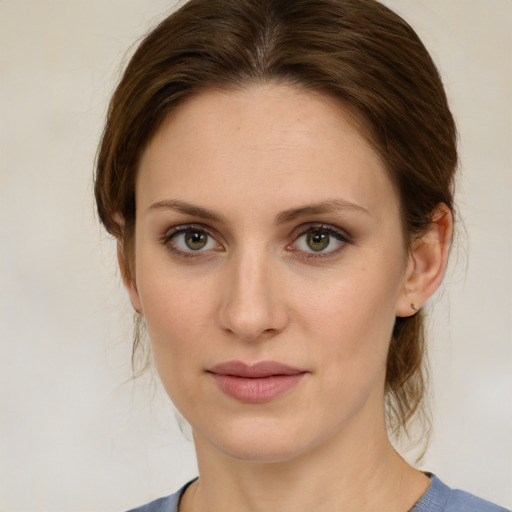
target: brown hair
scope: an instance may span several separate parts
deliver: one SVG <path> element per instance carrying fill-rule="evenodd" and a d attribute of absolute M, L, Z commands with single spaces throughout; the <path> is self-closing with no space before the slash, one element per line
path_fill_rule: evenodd
<path fill-rule="evenodd" d="M 400 197 L 405 245 L 429 228 L 435 207 L 442 202 L 453 212 L 453 181 L 457 163 L 456 130 L 439 74 L 427 51 L 413 29 L 402 19 L 376 0 L 191 0 L 156 27 L 141 43 L 128 65 L 110 103 L 106 125 L 98 153 L 95 192 L 99 216 L 106 229 L 120 241 L 129 265 L 133 265 L 135 210 L 135 179 L 140 155 L 165 117 L 186 98 L 206 88 L 242 88 L 250 83 L 267 82 L 290 84 L 337 98 L 355 112 L 368 138 L 384 163 Z M 423 317 L 421 311 L 411 317 L 396 319 L 387 361 L 386 394 L 388 426 L 397 433 L 421 407 L 425 390 Z"/>

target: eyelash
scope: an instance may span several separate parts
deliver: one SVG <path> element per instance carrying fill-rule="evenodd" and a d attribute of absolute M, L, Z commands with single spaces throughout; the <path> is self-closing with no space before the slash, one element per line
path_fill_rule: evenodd
<path fill-rule="evenodd" d="M 346 246 L 353 243 L 351 236 L 344 231 L 331 225 L 325 224 L 309 224 L 299 227 L 293 235 L 293 241 L 285 247 L 289 252 L 300 253 L 302 259 L 311 260 L 326 259 L 336 254 Z M 192 231 L 205 236 L 215 241 L 217 245 L 216 252 L 223 252 L 222 245 L 218 243 L 215 236 L 213 236 L 208 228 L 199 224 L 189 224 L 175 227 L 165 233 L 161 238 L 161 243 L 172 253 L 177 255 L 182 258 L 192 259 L 193 258 L 205 258 L 205 252 L 212 250 L 211 248 L 206 251 L 198 250 L 183 250 L 170 243 L 179 236 Z M 320 232 L 336 239 L 340 244 L 337 248 L 326 251 L 302 251 L 295 247 L 300 239 L 304 236 L 316 231 Z"/>
<path fill-rule="evenodd" d="M 187 233 L 188 232 L 194 232 L 205 235 L 210 239 L 216 240 L 216 237 L 212 235 L 206 227 L 199 224 L 189 224 L 185 225 L 177 226 L 167 231 L 161 240 L 162 244 L 171 252 L 183 258 L 200 258 L 205 256 L 204 251 L 197 250 L 197 251 L 190 250 L 188 251 L 181 249 L 170 243 L 179 236 Z M 222 247 L 217 242 L 217 247 Z M 217 248 L 218 253 L 220 252 Z"/>
<path fill-rule="evenodd" d="M 326 259 L 339 253 L 347 245 L 352 244 L 352 238 L 345 231 L 328 224 L 310 224 L 299 227 L 292 243 L 287 246 L 287 249 L 292 252 L 300 252 L 303 259 L 312 260 Z M 317 252 L 311 251 L 301 251 L 298 249 L 292 247 L 304 236 L 315 231 L 320 232 L 336 239 L 340 244 L 337 248 L 326 251 L 321 251 Z"/>

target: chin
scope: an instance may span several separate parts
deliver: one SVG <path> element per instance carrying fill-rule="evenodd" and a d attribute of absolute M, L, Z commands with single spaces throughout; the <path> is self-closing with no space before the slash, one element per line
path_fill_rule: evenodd
<path fill-rule="evenodd" d="M 232 442 L 225 445 L 218 445 L 217 448 L 226 456 L 235 460 L 251 463 L 283 463 L 294 459 L 306 450 L 301 450 L 297 442 L 280 442 L 280 440 L 270 440 L 266 438 L 259 441 L 254 439 L 247 443 L 237 443 L 236 445 Z"/>
<path fill-rule="evenodd" d="M 328 436 L 314 428 L 304 428 L 304 423 L 300 429 L 293 425 L 284 425 L 275 419 L 257 420 L 237 422 L 229 426 L 224 423 L 222 432 L 208 432 L 203 434 L 193 433 L 197 444 L 202 444 L 201 439 L 206 440 L 209 445 L 215 447 L 218 452 L 234 460 L 257 463 L 280 463 L 290 461 L 310 451 L 317 445 L 321 444 Z"/>

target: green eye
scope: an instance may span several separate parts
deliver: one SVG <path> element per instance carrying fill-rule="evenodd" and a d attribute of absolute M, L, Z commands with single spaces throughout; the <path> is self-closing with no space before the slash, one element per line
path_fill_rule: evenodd
<path fill-rule="evenodd" d="M 216 240 L 208 231 L 200 227 L 190 226 L 178 226 L 174 228 L 164 236 L 163 243 L 170 251 L 180 255 L 187 255 L 192 257 L 192 255 L 199 256 L 204 253 L 208 253 L 214 250 L 218 250 L 222 248 L 220 244 Z"/>
<path fill-rule="evenodd" d="M 187 231 L 184 236 L 184 241 L 187 248 L 193 251 L 200 250 L 207 246 L 208 241 L 208 237 L 206 233 L 195 231 Z"/>
<path fill-rule="evenodd" d="M 313 251 L 317 252 L 325 250 L 329 246 L 330 240 L 330 235 L 322 231 L 316 230 L 318 231 L 313 231 L 307 234 L 306 239 L 306 243 L 309 248 Z"/>
<path fill-rule="evenodd" d="M 351 244 L 350 237 L 342 230 L 334 226 L 328 225 L 308 226 L 306 225 L 290 247 L 295 251 L 299 251 L 305 257 L 327 257 L 335 255 L 345 246 Z"/>

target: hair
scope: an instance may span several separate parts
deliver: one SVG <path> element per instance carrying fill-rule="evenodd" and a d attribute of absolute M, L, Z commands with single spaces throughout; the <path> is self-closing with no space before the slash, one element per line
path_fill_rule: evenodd
<path fill-rule="evenodd" d="M 286 84 L 336 98 L 353 112 L 364 134 L 384 164 L 400 198 L 401 218 L 406 250 L 414 239 L 428 231 L 436 207 L 442 202 L 454 213 L 453 194 L 454 176 L 457 165 L 456 129 L 439 73 L 429 54 L 415 32 L 404 20 L 376 0 L 190 0 L 163 21 L 145 37 L 131 59 L 112 97 L 97 157 L 95 195 L 100 219 L 108 232 L 118 239 L 128 265 L 128 274 L 134 276 L 135 182 L 140 156 L 164 119 L 188 97 L 208 89 L 235 90 L 262 83 Z M 423 411 L 426 385 L 424 327 L 424 317 L 421 311 L 410 317 L 396 319 L 387 359 L 386 388 L 386 413 L 389 430 L 395 434 L 405 430 L 415 414 Z M 136 335 L 133 349 L 135 354 L 140 338 Z"/>

